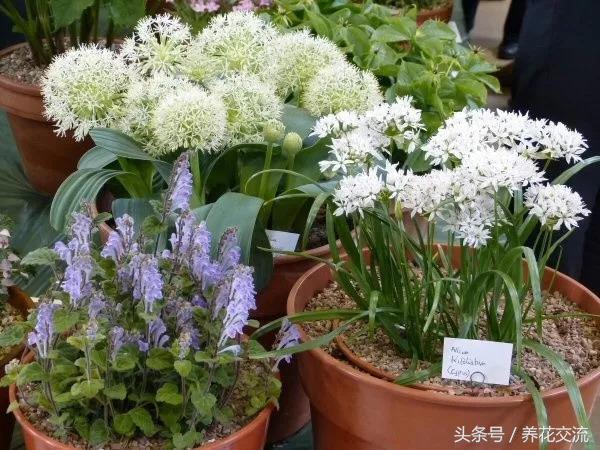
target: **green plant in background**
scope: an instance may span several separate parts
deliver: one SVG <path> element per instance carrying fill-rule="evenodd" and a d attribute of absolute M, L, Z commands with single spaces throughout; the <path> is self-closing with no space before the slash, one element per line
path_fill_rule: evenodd
<path fill-rule="evenodd" d="M 14 25 L 14 31 L 22 33 L 31 49 L 34 62 L 38 65 L 45 66 L 49 64 L 54 56 L 63 53 L 66 49 L 84 44 L 102 42 L 108 49 L 112 46 L 115 35 L 115 29 L 120 31 L 132 27 L 146 12 L 147 0 L 75 0 L 71 1 L 59 0 L 27 0 L 23 2 L 25 7 L 23 12 L 15 0 L 1 0 L 0 5 L 0 12 L 6 15 Z"/>
<path fill-rule="evenodd" d="M 158 233 L 136 231 L 135 221 L 127 215 L 116 218 L 116 228 L 101 249 L 92 243 L 97 224 L 85 213 L 75 212 L 69 227 L 67 243 L 60 241 L 52 249 L 40 248 L 23 258 L 23 265 L 52 266 L 55 274 L 51 288 L 40 300 L 40 305 L 27 323 L 19 325 L 20 339 L 28 331 L 28 345 L 36 359 L 31 362 L 11 361 L 1 384 L 29 387 L 27 395 L 20 389 L 20 394 L 31 407 L 47 412 L 55 437 L 75 433 L 91 446 L 143 436 L 165 439 L 164 445 L 179 449 L 193 448 L 207 438 L 205 431 L 218 424 L 243 423 L 279 397 L 280 382 L 271 372 L 280 361 L 248 359 L 254 354 L 265 353 L 260 345 L 243 339 L 243 328 L 250 325 L 249 311 L 255 308 L 255 292 L 251 268 L 241 263 L 236 230 L 229 229 L 218 240 L 189 209 L 192 191 L 188 158 L 186 153 L 174 164 L 173 183 L 156 207 L 156 221 L 163 222 L 165 215 L 173 215 L 175 230 L 165 251 L 158 244 Z M 294 335 L 282 334 L 279 347 L 295 342 Z M 216 257 L 211 257 L 211 242 L 217 248 Z"/>
<path fill-rule="evenodd" d="M 447 5 L 454 0 L 384 0 L 377 3 L 393 8 L 409 8 L 415 6 L 420 10 L 418 11 L 435 9 L 436 8 Z"/>
<path fill-rule="evenodd" d="M 356 312 L 337 310 L 301 313 L 288 318 L 293 321 L 339 318 L 344 320 L 339 328 L 320 338 L 300 345 L 298 351 L 321 345 L 343 332 L 356 320 L 366 321 L 371 334 L 378 328 L 384 331 L 403 356 L 412 358 L 416 362 L 395 381 L 401 384 L 410 384 L 440 375 L 442 342 L 444 336 L 514 343 L 514 373 L 526 380 L 530 380 L 521 363 L 524 350 L 535 352 L 552 364 L 568 389 L 579 423 L 587 429 L 592 440 L 590 425 L 572 370 L 559 355 L 542 343 L 542 321 L 553 319 L 544 314 L 541 281 L 549 261 L 584 216 L 589 214 L 579 195 L 565 185 L 569 178 L 588 165 L 600 161 L 600 157 L 580 159 L 587 146 L 581 135 L 559 123 L 532 120 L 519 114 L 481 110 L 459 112 L 450 118 L 422 148 L 430 162 L 439 168 L 424 174 L 415 174 L 391 163 L 377 164 L 376 148 L 372 147 L 356 170 L 329 160 L 325 165 L 345 174 L 335 189 L 327 213 L 327 229 L 333 260 L 328 263 L 335 271 L 335 281 L 356 304 Z M 338 139 L 363 127 L 373 127 L 372 120 L 361 123 L 340 115 L 318 121 L 316 129 L 335 134 Z M 549 162 L 558 158 L 576 164 L 549 184 L 536 161 Z M 530 392 L 535 399 L 540 427 L 547 426 L 547 418 L 538 388 L 528 382 Z M 445 232 L 446 246 L 440 245 L 436 240 L 438 228 Z M 534 326 L 539 340 L 528 339 L 524 332 Z M 406 216 L 414 218 L 414 232 L 408 232 Z M 335 242 L 339 239 L 347 256 L 342 257 Z M 257 332 L 256 337 L 279 323 L 275 322 Z M 426 362 L 426 369 L 418 367 L 417 361 Z M 267 353 L 279 357 L 287 351 Z M 365 256 L 364 249 L 370 250 L 370 259 Z"/>
<path fill-rule="evenodd" d="M 397 96 L 410 95 L 414 97 L 416 104 L 423 112 L 424 121 L 430 131 L 436 128 L 451 114 L 464 108 L 485 106 L 488 88 L 498 93 L 500 89 L 498 81 L 492 74 L 496 70 L 495 66 L 486 61 L 481 54 L 456 42 L 456 35 L 449 26 L 440 22 L 428 21 L 418 28 L 416 22 L 416 10 L 412 9 L 403 16 L 393 9 L 368 1 L 361 3 L 347 1 L 319 0 L 311 3 L 298 0 L 277 0 L 273 9 L 268 12 L 274 23 L 281 27 L 293 29 L 307 27 L 320 36 L 326 37 L 336 43 L 358 67 L 372 71 L 386 90 L 386 98 L 391 101 Z"/>

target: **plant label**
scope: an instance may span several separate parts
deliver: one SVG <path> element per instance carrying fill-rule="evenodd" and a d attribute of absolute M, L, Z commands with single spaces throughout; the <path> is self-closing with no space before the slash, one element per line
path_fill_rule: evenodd
<path fill-rule="evenodd" d="M 270 243 L 271 248 L 276 251 L 295 251 L 300 235 L 296 233 L 292 233 L 273 230 L 265 230 Z"/>
<path fill-rule="evenodd" d="M 444 341 L 442 369 L 442 378 L 449 379 L 503 385 L 508 385 L 511 371 L 513 345 L 508 343 L 467 339 L 451 338 L 446 337 Z"/>

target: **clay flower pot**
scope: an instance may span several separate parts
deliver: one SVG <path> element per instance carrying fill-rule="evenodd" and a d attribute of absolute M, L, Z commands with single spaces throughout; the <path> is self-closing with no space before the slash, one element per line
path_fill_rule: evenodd
<path fill-rule="evenodd" d="M 225 438 L 197 448 L 197 450 L 262 450 L 265 444 L 268 425 L 271 414 L 274 407 L 270 405 L 264 409 L 249 423 L 241 429 Z M 18 408 L 13 412 L 22 430 L 26 450 L 76 450 L 76 448 L 58 441 L 38 430 L 34 426 Z M 10 401 L 17 401 L 15 385 L 10 385 Z"/>
<path fill-rule="evenodd" d="M 0 448 L 7 449 L 10 447 L 14 425 L 14 415 L 6 413 L 9 404 L 9 388 L 0 388 Z M 27 317 L 28 311 L 35 307 L 30 297 L 14 285 L 13 287 L 9 287 L 9 295 L 8 302 L 14 307 L 21 312 L 24 318 Z M 15 358 L 20 359 L 25 349 L 25 342 L 11 349 L 10 353 L 0 361 L 0 378 L 5 375 L 4 367 L 10 361 Z"/>
<path fill-rule="evenodd" d="M 530 395 L 509 397 L 483 398 L 452 396 L 433 389 L 422 389 L 400 386 L 379 378 L 380 374 L 370 375 L 332 357 L 319 348 L 298 354 L 300 374 L 305 391 L 310 398 L 315 450 L 379 450 L 402 449 L 418 450 L 445 449 L 466 449 L 475 446 L 533 450 L 538 448 L 538 442 L 523 443 L 521 432 L 525 427 L 538 427 L 533 402 Z M 288 302 L 288 315 L 303 311 L 313 296 L 324 289 L 332 279 L 329 267 L 319 264 L 300 278 L 291 291 Z M 600 315 L 600 299 L 585 287 L 561 273 L 547 268 L 543 285 L 548 286 L 554 276 L 554 288 L 587 312 Z M 551 427 L 578 427 L 566 389 L 561 387 L 542 392 Z M 456 442 L 456 433 L 463 427 L 467 434 L 475 427 L 501 427 L 505 434 L 501 444 L 487 443 L 479 444 Z M 589 415 L 600 388 L 600 368 L 577 381 Z M 570 449 L 571 443 L 550 444 L 552 450 Z M 513 430 L 516 430 L 516 437 L 509 443 Z M 304 340 L 309 338 L 302 331 Z"/>
<path fill-rule="evenodd" d="M 39 86 L 33 86 L 13 80 L 0 74 L 0 107 L 7 112 L 8 120 L 20 153 L 24 170 L 33 187 L 40 192 L 48 194 L 54 194 L 62 182 L 74 171 L 81 156 L 94 145 L 89 138 L 81 142 L 76 142 L 71 136 L 59 137 L 54 133 L 54 125 L 44 118 L 42 98 Z M 0 51 L 0 58 L 4 57 L 27 44 L 18 44 Z"/>
<path fill-rule="evenodd" d="M 436 8 L 432 9 L 423 9 L 418 11 L 417 18 L 417 25 L 419 26 L 428 20 L 438 20 L 446 23 L 450 22 L 452 16 L 453 8 L 453 0 L 448 0 L 447 3 Z"/>

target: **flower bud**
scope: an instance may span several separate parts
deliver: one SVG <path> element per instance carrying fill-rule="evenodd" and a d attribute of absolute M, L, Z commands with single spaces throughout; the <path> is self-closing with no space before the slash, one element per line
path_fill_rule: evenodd
<path fill-rule="evenodd" d="M 282 146 L 282 151 L 284 155 L 288 158 L 293 158 L 302 148 L 302 143 L 303 145 L 302 138 L 298 134 L 294 132 L 290 132 L 285 135 Z"/>
<path fill-rule="evenodd" d="M 271 120 L 264 123 L 263 130 L 263 136 L 266 142 L 271 143 L 275 143 L 280 142 L 284 135 L 285 127 L 281 121 L 275 120 Z"/>

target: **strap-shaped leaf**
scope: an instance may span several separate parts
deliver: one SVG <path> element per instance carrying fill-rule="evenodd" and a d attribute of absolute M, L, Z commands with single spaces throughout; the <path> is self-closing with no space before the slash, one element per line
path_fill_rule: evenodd
<path fill-rule="evenodd" d="M 301 136 L 303 140 L 309 135 L 316 121 L 317 120 L 305 110 L 296 106 L 286 103 L 284 106 L 282 120 L 285 126 L 286 132 L 295 132 Z"/>
<path fill-rule="evenodd" d="M 147 217 L 153 214 L 153 210 L 149 200 L 136 198 L 121 198 L 113 201 L 112 206 L 112 213 L 115 218 L 120 217 L 124 214 L 127 214 L 134 219 L 134 227 L 136 234 L 140 230 L 145 219 Z"/>
<path fill-rule="evenodd" d="M 117 156 L 113 153 L 109 151 L 102 147 L 96 146 L 91 149 L 84 154 L 80 159 L 78 163 L 78 169 L 88 169 L 86 168 L 95 169 L 104 168 L 113 162 L 117 161 Z"/>
<path fill-rule="evenodd" d="M 77 210 L 85 202 L 95 202 L 98 194 L 103 186 L 111 179 L 117 176 L 126 174 L 126 172 L 114 170 L 102 169 L 81 169 L 70 175 L 62 184 L 59 188 L 54 198 L 50 212 L 50 224 L 57 230 L 62 232 L 73 211 Z"/>

